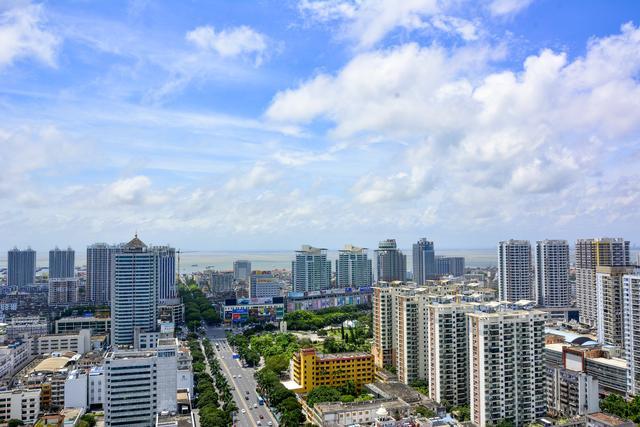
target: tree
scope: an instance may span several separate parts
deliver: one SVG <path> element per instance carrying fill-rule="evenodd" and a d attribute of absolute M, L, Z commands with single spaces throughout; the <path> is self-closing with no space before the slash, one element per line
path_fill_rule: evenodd
<path fill-rule="evenodd" d="M 416 412 L 422 416 L 427 418 L 431 418 L 437 416 L 436 412 L 424 406 L 420 405 L 416 407 Z"/>
<path fill-rule="evenodd" d="M 10 419 L 7 424 L 8 427 L 14 427 L 23 426 L 24 424 L 25 423 L 21 420 L 17 419 Z"/>
<path fill-rule="evenodd" d="M 288 369 L 290 357 L 285 354 L 277 354 L 279 355 L 270 356 L 265 359 L 265 368 L 279 374 Z"/>
<path fill-rule="evenodd" d="M 97 423 L 94 415 L 92 414 L 86 414 L 81 417 L 81 421 L 85 422 L 88 427 L 92 427 L 96 426 Z"/>
<path fill-rule="evenodd" d="M 331 402 L 336 402 L 341 400 L 342 394 L 337 388 L 326 386 L 320 386 L 313 388 L 312 392 L 309 392 L 306 398 L 308 404 L 311 406 L 315 405 L 316 403 Z"/>
<path fill-rule="evenodd" d="M 459 421 L 469 421 L 470 419 L 470 409 L 468 405 L 463 405 L 465 406 L 460 406 L 452 408 L 451 412 L 454 414 Z"/>

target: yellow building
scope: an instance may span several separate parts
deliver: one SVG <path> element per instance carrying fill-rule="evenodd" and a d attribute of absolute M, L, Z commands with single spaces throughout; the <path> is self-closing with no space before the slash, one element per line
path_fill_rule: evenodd
<path fill-rule="evenodd" d="M 327 354 L 317 353 L 314 348 L 301 350 L 293 355 L 290 365 L 290 381 L 283 384 L 289 389 L 298 393 L 306 393 L 318 386 L 340 386 L 351 380 L 359 390 L 362 385 L 373 382 L 375 372 L 373 355 L 362 352 Z"/>

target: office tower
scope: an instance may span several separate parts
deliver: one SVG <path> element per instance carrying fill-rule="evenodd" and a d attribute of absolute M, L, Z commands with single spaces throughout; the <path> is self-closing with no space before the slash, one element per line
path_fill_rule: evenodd
<path fill-rule="evenodd" d="M 577 306 L 580 311 L 580 322 L 596 326 L 597 314 L 596 271 L 598 267 L 616 267 L 629 265 L 629 242 L 621 238 L 601 238 L 597 239 L 578 239 L 576 242 L 576 298 Z"/>
<path fill-rule="evenodd" d="M 35 284 L 36 252 L 29 248 L 25 250 L 19 250 L 15 248 L 8 252 L 8 273 L 7 271 L 8 285 L 11 286 L 20 287 Z"/>
<path fill-rule="evenodd" d="M 64 306 L 76 304 L 80 302 L 78 278 L 55 278 L 49 279 L 48 300 L 48 304 L 51 306 Z"/>
<path fill-rule="evenodd" d="M 251 262 L 247 260 L 237 260 L 233 262 L 234 279 L 236 280 L 248 282 L 252 271 L 251 268 Z"/>
<path fill-rule="evenodd" d="M 399 250 L 397 248 L 395 239 L 389 239 L 379 242 L 379 246 L 376 251 L 377 271 L 377 280 L 389 282 L 394 281 L 404 281 L 406 277 L 406 256 Z"/>
<path fill-rule="evenodd" d="M 274 277 L 271 271 L 262 271 L 258 270 L 252 272 L 250 278 L 250 298 L 271 298 L 280 296 L 282 286 L 280 281 Z"/>
<path fill-rule="evenodd" d="M 544 333 L 545 313 L 537 310 L 530 311 L 505 311 L 489 313 L 474 312 L 468 314 L 469 342 L 470 401 L 471 421 L 480 426 L 496 424 L 504 419 L 518 426 L 524 426 L 546 414 L 546 395 L 541 389 L 545 383 L 544 346 Z"/>
<path fill-rule="evenodd" d="M 434 245 L 432 241 L 429 241 L 425 238 L 421 238 L 417 243 L 413 244 L 413 281 L 420 285 L 424 285 L 427 280 L 433 280 L 437 278 L 436 271 Z"/>
<path fill-rule="evenodd" d="M 329 289 L 331 281 L 331 262 L 327 260 L 327 249 L 317 248 L 307 245 L 303 245 L 300 250 L 296 251 L 296 256 L 294 261 L 292 261 L 292 272 L 293 290 L 299 292 L 316 291 Z"/>
<path fill-rule="evenodd" d="M 436 277 L 445 276 L 449 276 L 460 277 L 464 275 L 465 265 L 465 257 L 436 256 L 435 259 Z"/>
<path fill-rule="evenodd" d="M 537 299 L 539 305 L 547 307 L 566 307 L 570 305 L 569 288 L 569 246 L 566 240 L 544 240 L 536 242 L 536 273 Z"/>
<path fill-rule="evenodd" d="M 474 312 L 474 304 L 436 304 L 428 306 L 428 344 L 429 394 L 431 398 L 441 403 L 445 402 L 454 406 L 468 405 L 469 401 L 469 378 L 467 313 Z"/>
<path fill-rule="evenodd" d="M 75 253 L 73 249 L 69 248 L 65 250 L 61 250 L 57 247 L 54 249 L 49 251 L 49 279 L 70 278 L 75 277 Z"/>
<path fill-rule="evenodd" d="M 499 300 L 504 301 L 532 300 L 535 298 L 534 285 L 534 277 L 532 264 L 531 247 L 529 241 L 523 240 L 510 240 L 506 241 L 501 241 L 498 246 L 498 272 Z"/>
<path fill-rule="evenodd" d="M 158 253 L 148 248 L 136 235 L 133 239 L 122 247 L 122 251 L 114 254 L 114 277 L 111 304 L 112 330 L 111 329 L 112 344 L 119 346 L 133 345 L 134 340 L 134 329 L 141 328 L 145 333 L 156 329 L 157 308 L 158 268 Z"/>
<path fill-rule="evenodd" d="M 177 411 L 177 344 L 176 339 L 160 338 L 156 348 L 143 351 L 123 350 L 112 351 L 105 356 L 104 367 L 106 388 L 105 405 L 105 426 L 133 426 L 150 427 L 155 426 L 156 415 L 163 412 L 171 413 Z"/>
<path fill-rule="evenodd" d="M 369 286 L 373 283 L 372 270 L 372 262 L 368 257 L 367 249 L 357 247 L 350 245 L 345 245 L 344 249 L 340 250 L 336 262 L 336 282 L 338 288 L 357 287 L 355 288 Z"/>
<path fill-rule="evenodd" d="M 176 249 L 168 246 L 156 246 L 151 247 L 151 251 L 156 252 L 158 261 L 157 266 L 158 270 L 157 274 L 158 286 L 158 300 L 159 304 L 163 305 L 171 303 L 175 303 L 177 297 L 176 280 L 176 267 L 175 263 L 176 259 Z"/>
<path fill-rule="evenodd" d="M 640 270 L 636 269 L 634 273 L 624 275 L 622 280 L 623 290 L 623 303 L 624 343 L 625 357 L 628 369 L 627 374 L 627 383 L 628 393 L 632 395 L 638 395 L 640 392 Z"/>
<path fill-rule="evenodd" d="M 596 268 L 596 293 L 597 297 L 596 306 L 597 316 L 596 320 L 598 342 L 602 344 L 624 347 L 623 295 L 623 275 L 633 273 L 633 267 L 601 267 Z"/>
<path fill-rule="evenodd" d="M 88 299 L 98 305 L 109 305 L 111 301 L 111 288 L 114 266 L 114 255 L 122 251 L 122 245 L 109 245 L 105 243 L 97 243 L 87 247 L 87 294 Z"/>

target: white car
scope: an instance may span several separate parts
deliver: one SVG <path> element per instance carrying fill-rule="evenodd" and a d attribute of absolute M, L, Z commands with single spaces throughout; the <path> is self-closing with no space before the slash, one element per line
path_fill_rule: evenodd
<path fill-rule="evenodd" d="M 236 379 L 236 375 L 233 375 L 233 378 Z"/>
<path fill-rule="evenodd" d="M 256 403 L 254 403 L 253 407 L 256 408 L 258 407 L 258 404 Z"/>
<path fill-rule="evenodd" d="M 242 375 L 238 375 L 238 378 L 242 378 Z"/>
<path fill-rule="evenodd" d="M 241 409 L 241 413 L 244 414 L 246 413 L 246 411 L 243 407 L 243 409 Z"/>
<path fill-rule="evenodd" d="M 262 425 L 260 420 L 257 420 L 257 425 L 260 426 Z"/>
<path fill-rule="evenodd" d="M 272 426 L 273 425 L 272 421 L 268 421 L 268 426 Z"/>

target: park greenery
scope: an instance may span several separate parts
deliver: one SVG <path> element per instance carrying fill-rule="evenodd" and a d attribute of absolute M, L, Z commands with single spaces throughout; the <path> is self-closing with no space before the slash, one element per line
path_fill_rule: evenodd
<path fill-rule="evenodd" d="M 189 341 L 189 346 L 192 356 L 196 396 L 196 405 L 199 410 L 200 425 L 204 427 L 221 427 L 231 425 L 233 421 L 233 415 L 238 409 L 233 399 L 229 385 L 221 370 L 219 362 L 216 357 L 210 342 L 205 339 L 202 346 L 206 352 L 201 351 L 200 341 L 192 337 Z"/>
<path fill-rule="evenodd" d="M 358 391 L 355 385 L 352 381 L 348 381 L 348 382 L 339 387 L 323 386 L 314 387 L 313 390 L 306 395 L 306 400 L 308 405 L 312 406 L 318 403 L 333 402 L 340 402 L 347 403 L 371 400 L 372 398 L 369 394 L 363 393 Z"/>
<path fill-rule="evenodd" d="M 310 311 L 299 310 L 291 312 L 285 314 L 284 319 L 287 323 L 288 330 L 307 331 L 319 330 L 327 326 L 337 326 L 347 320 L 355 320 L 365 325 L 370 325 L 371 321 L 371 306 L 365 304 L 361 305 L 349 305 L 337 307 L 332 307 L 312 312 Z"/>
<path fill-rule="evenodd" d="M 185 310 L 185 322 L 190 331 L 196 331 L 203 321 L 209 324 L 219 324 L 221 320 L 219 314 L 213 307 L 202 291 L 199 289 L 195 283 L 190 283 L 185 286 L 179 286 L 179 294 L 183 302 Z"/>
<path fill-rule="evenodd" d="M 640 396 L 635 397 L 629 401 L 618 395 L 614 394 L 610 394 L 600 401 L 600 409 L 605 412 L 615 415 L 622 418 L 630 420 L 637 424 L 640 424 Z"/>

